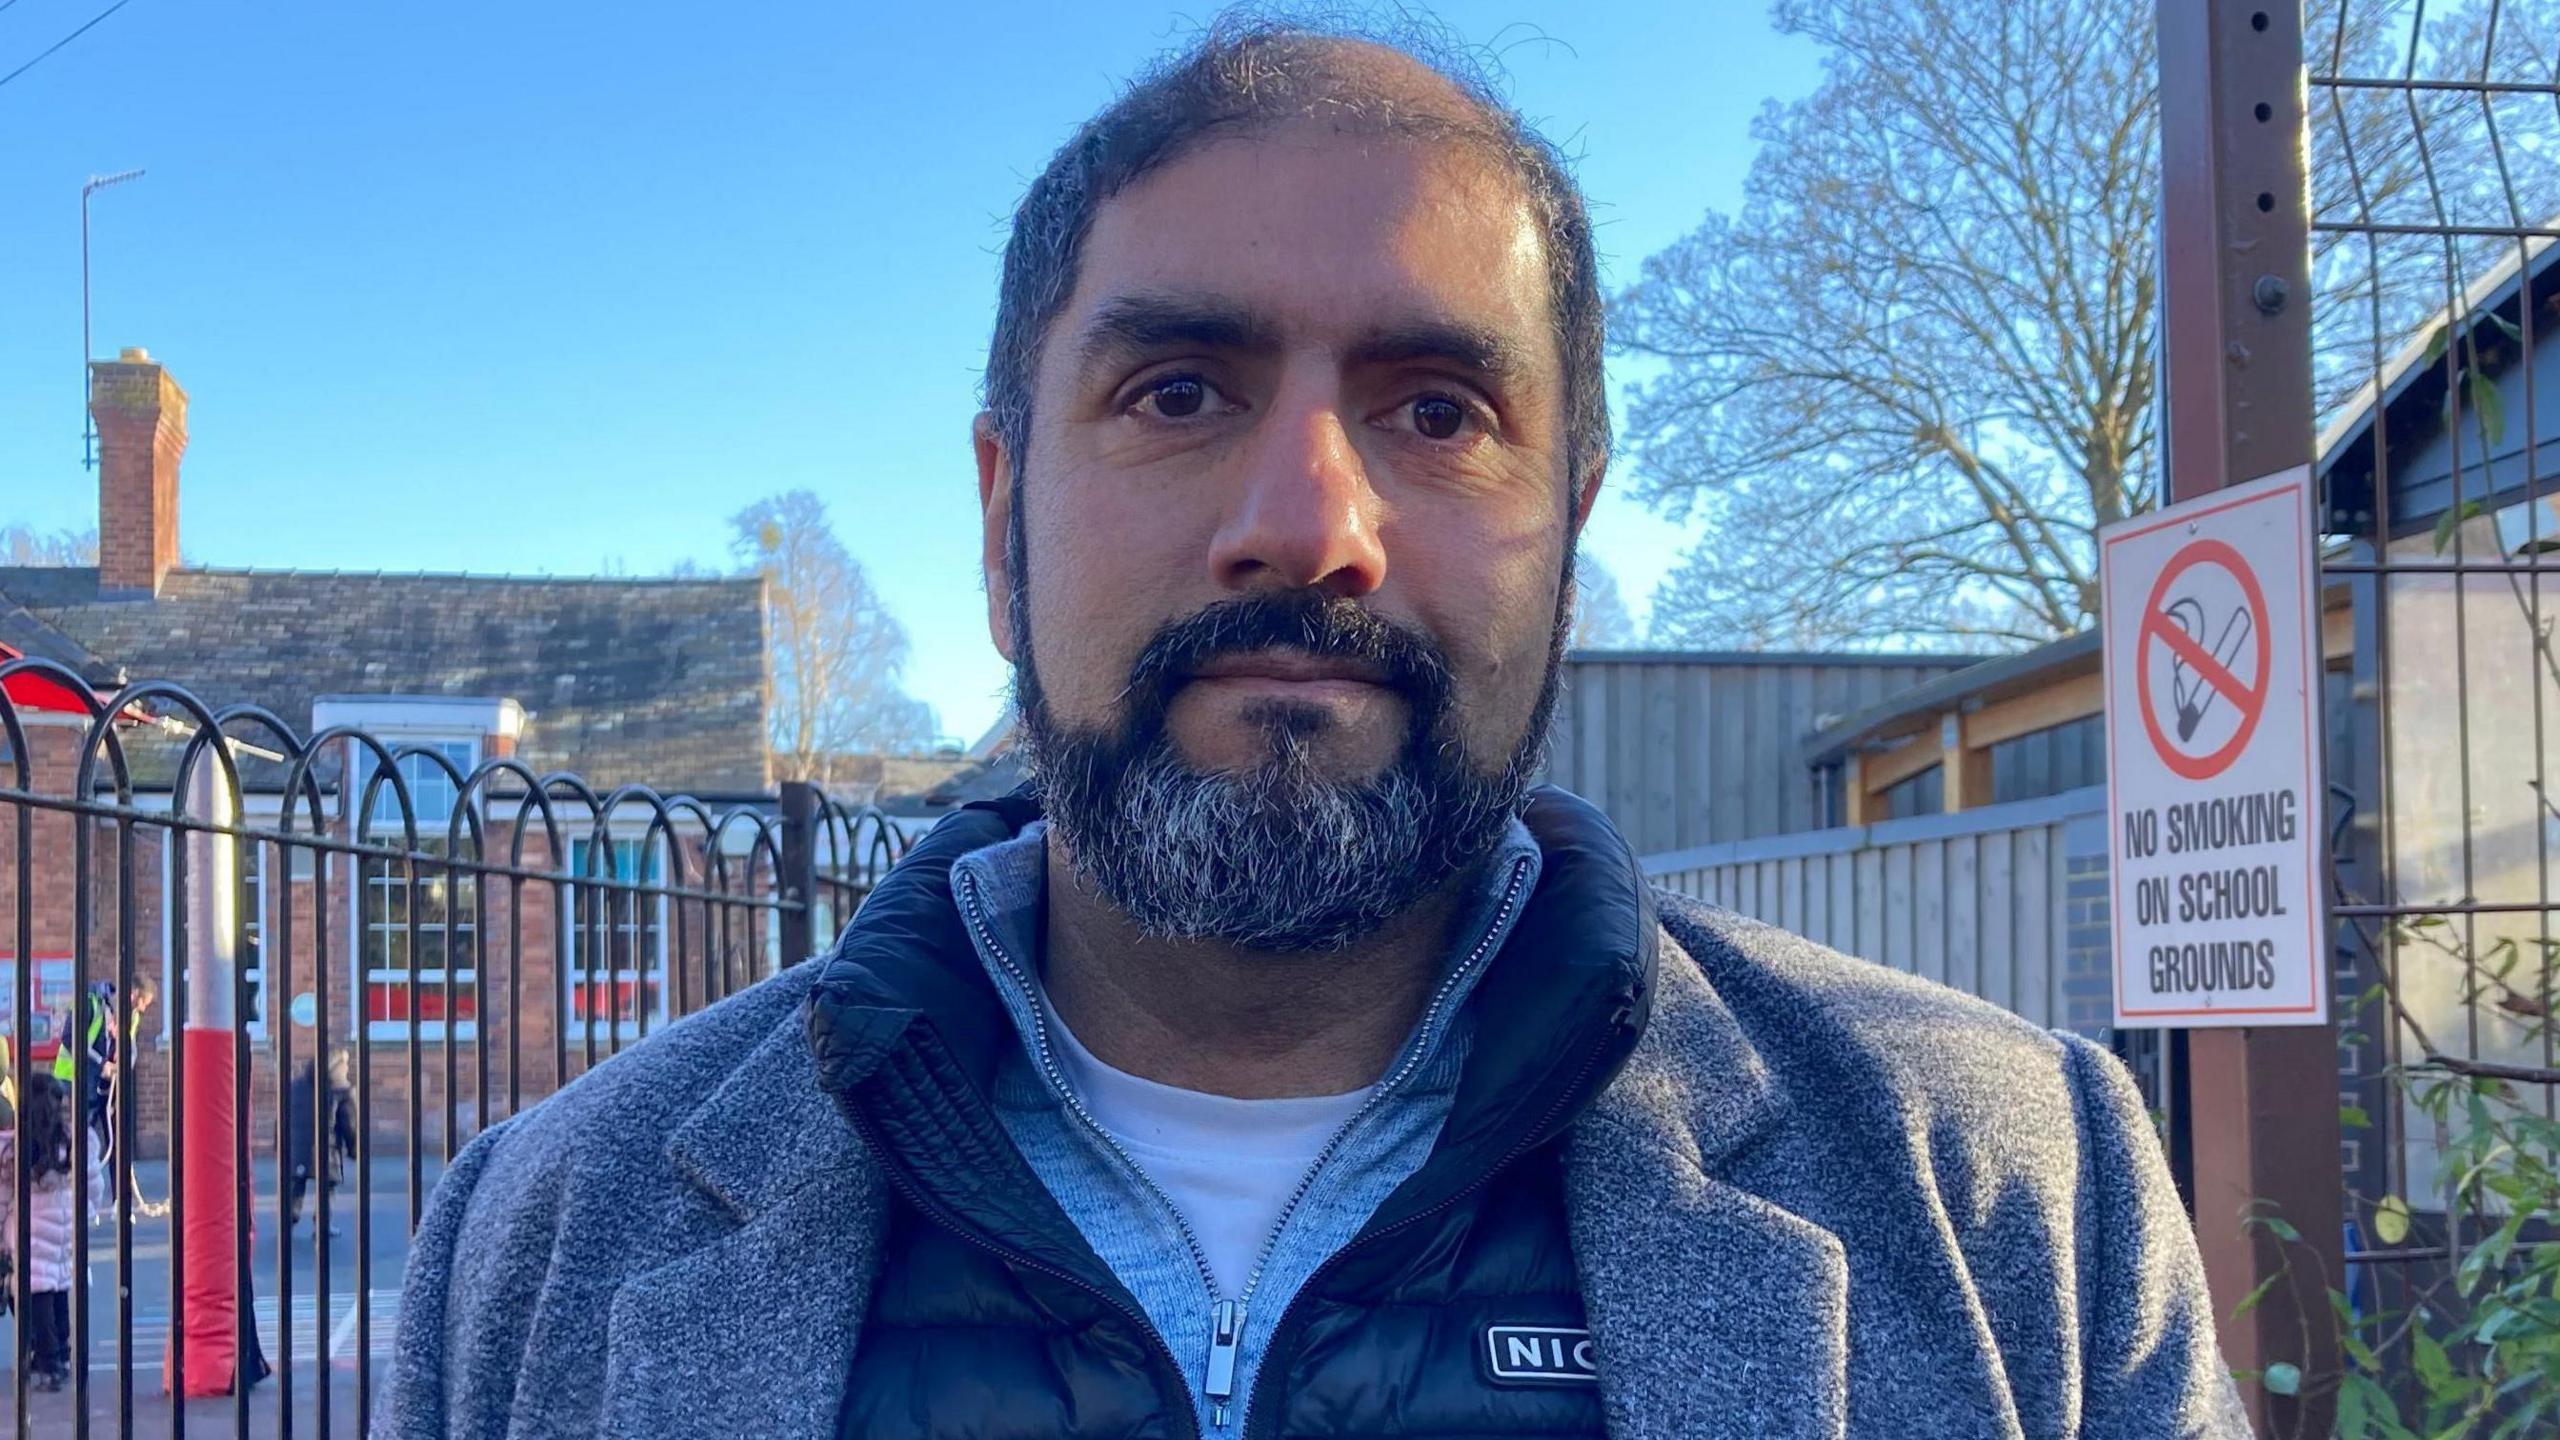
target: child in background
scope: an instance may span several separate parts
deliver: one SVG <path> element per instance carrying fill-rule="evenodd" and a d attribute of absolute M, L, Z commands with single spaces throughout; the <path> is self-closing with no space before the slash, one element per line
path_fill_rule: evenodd
<path fill-rule="evenodd" d="M 32 1075 L 29 1092 L 19 1109 L 20 1125 L 15 1131 L 0 1132 L 0 1250 L 17 1245 L 16 1166 L 22 1160 L 27 1170 L 30 1230 L 29 1253 L 14 1258 L 26 1275 L 30 1296 L 24 1321 L 30 1382 L 38 1390 L 59 1391 L 67 1384 L 73 1351 L 69 1312 L 75 1228 L 80 1222 L 73 1186 L 72 1108 L 69 1088 L 48 1074 Z M 93 1215 L 106 1207 L 104 1168 L 93 1159 L 88 1178 L 87 1208 Z"/>

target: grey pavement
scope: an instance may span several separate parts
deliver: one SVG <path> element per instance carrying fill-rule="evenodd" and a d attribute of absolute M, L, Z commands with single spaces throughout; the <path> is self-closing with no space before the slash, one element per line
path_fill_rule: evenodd
<path fill-rule="evenodd" d="M 351 1169 L 331 1208 L 339 1231 L 328 1243 L 326 1315 L 322 1313 L 313 1195 L 306 1200 L 305 1218 L 291 1235 L 291 1424 L 280 1410 L 286 1379 L 281 1373 L 252 1388 L 248 1401 L 248 1435 L 318 1435 L 317 1393 L 323 1373 L 331 1399 L 328 1435 L 357 1435 L 356 1399 L 360 1381 L 379 1373 L 396 1325 L 399 1287 L 408 1247 L 411 1178 L 406 1157 L 395 1155 L 372 1162 L 370 1194 L 360 1195 Z M 135 1167 L 137 1201 L 131 1244 L 130 1320 L 124 1314 L 116 1279 L 116 1231 L 111 1219 L 91 1230 L 87 1427 L 78 1424 L 73 1394 L 33 1394 L 23 1423 L 16 1414 L 15 1326 L 0 1320 L 0 1435 L 120 1435 L 129 1415 L 134 1433 L 173 1434 L 172 1409 L 160 1392 L 173 1303 L 171 1217 L 161 1212 L 169 1196 L 166 1163 L 148 1162 Z M 252 1311 L 266 1359 L 280 1372 L 287 1370 L 287 1350 L 279 1326 L 278 1214 L 272 1165 L 253 1166 Z M 238 1433 L 235 1400 L 191 1401 L 183 1425 L 205 1435 Z M 418 1175 L 421 1202 L 442 1170 L 430 1156 Z M 360 1197 L 371 1231 L 360 1265 L 357 1218 Z M 128 1387 L 122 1357 L 133 1356 Z"/>

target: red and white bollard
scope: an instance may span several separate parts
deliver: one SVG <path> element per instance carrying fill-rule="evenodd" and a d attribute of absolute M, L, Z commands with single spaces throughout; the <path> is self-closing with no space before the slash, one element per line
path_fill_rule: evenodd
<path fill-rule="evenodd" d="M 163 1391 L 182 1385 L 186 1398 L 229 1395 L 241 1377 L 238 1341 L 242 1298 L 237 1287 L 236 1250 L 241 1225 L 234 1154 L 235 1098 L 235 979 L 239 842 L 233 836 L 184 831 L 188 860 L 186 1009 L 181 1021 L 178 1061 L 184 1068 L 185 1107 L 175 1140 L 185 1156 L 181 1188 L 183 1315 L 171 1342 L 182 1348 L 183 1366 L 170 1356 Z M 219 826 L 235 823 L 238 807 L 214 755 L 200 756 L 188 792 L 187 813 Z"/>

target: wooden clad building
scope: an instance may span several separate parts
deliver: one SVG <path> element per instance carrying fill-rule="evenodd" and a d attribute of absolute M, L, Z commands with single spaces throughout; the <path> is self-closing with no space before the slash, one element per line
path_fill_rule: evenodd
<path fill-rule="evenodd" d="M 1978 656 L 1628 651 L 1582 651 L 1569 654 L 1544 777 L 1605 809 L 1639 855 L 1823 828 L 1827 811 L 1818 773 L 1805 764 L 1805 745 L 1818 731 L 1978 661 Z"/>

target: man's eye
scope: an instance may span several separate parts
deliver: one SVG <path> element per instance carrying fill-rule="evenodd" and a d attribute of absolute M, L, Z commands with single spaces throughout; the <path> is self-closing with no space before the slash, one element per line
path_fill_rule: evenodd
<path fill-rule="evenodd" d="M 1463 432 L 1471 418 L 1468 409 L 1458 401 L 1443 395 L 1424 395 L 1408 403 L 1414 429 L 1427 439 L 1447 440 L 1456 438 Z"/>
<path fill-rule="evenodd" d="M 1205 380 L 1195 375 L 1171 375 L 1152 382 L 1143 389 L 1129 407 L 1131 413 L 1150 412 L 1161 419 L 1191 419 L 1209 406 L 1216 392 Z"/>

